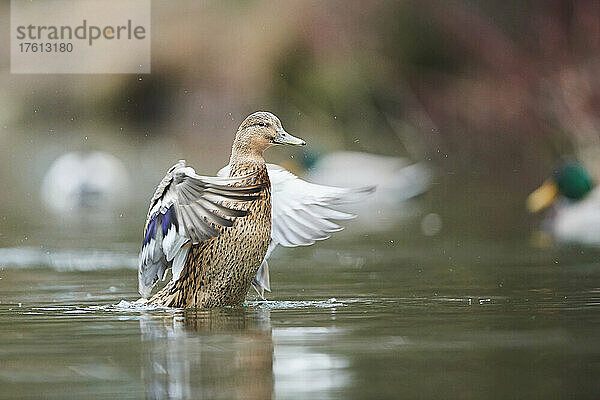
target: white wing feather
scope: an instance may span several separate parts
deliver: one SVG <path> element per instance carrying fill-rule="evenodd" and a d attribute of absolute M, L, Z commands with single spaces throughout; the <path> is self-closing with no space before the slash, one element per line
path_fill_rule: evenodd
<path fill-rule="evenodd" d="M 339 231 L 344 228 L 331 220 L 345 220 L 354 218 L 354 215 L 334 209 L 337 205 L 359 201 L 371 194 L 375 190 L 374 186 L 358 188 L 344 188 L 314 184 L 303 180 L 278 165 L 272 164 L 267 164 L 268 173 L 271 184 L 272 218 L 271 241 L 266 255 L 252 284 L 262 298 L 264 290 L 270 291 L 270 284 L 267 260 L 278 244 L 288 247 L 305 246 L 330 237 L 331 233 Z M 229 176 L 229 165 L 218 171 L 218 176 Z"/>
<path fill-rule="evenodd" d="M 249 176 L 232 178 L 198 176 L 193 169 L 185 165 L 185 161 L 181 160 L 171 167 L 157 188 L 151 201 L 144 231 L 144 238 L 139 257 L 138 268 L 139 292 L 144 298 L 148 297 L 154 284 L 160 279 L 164 280 L 168 268 L 172 268 L 173 280 L 178 279 L 184 266 L 190 246 L 217 236 L 220 229 L 232 226 L 234 218 L 246 215 L 245 211 L 233 209 L 225 206 L 222 201 L 233 203 L 253 200 L 257 198 L 256 193 L 262 188 L 258 186 L 241 186 L 242 181 Z"/>

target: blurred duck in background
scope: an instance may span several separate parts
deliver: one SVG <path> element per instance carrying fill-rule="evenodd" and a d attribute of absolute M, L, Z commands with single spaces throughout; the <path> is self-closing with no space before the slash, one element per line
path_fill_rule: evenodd
<path fill-rule="evenodd" d="M 553 205 L 553 209 L 543 224 L 543 229 L 549 231 L 556 241 L 594 245 L 600 245 L 600 193 L 588 171 L 581 164 L 574 162 L 564 163 L 549 179 L 527 197 L 527 207 L 529 211 L 535 213 Z"/>
<path fill-rule="evenodd" d="M 41 190 L 41 198 L 44 205 L 50 210 L 58 215 L 74 217 L 86 216 L 113 210 L 126 204 L 128 197 L 128 186 L 129 180 L 127 170 L 121 161 L 113 155 L 99 151 L 90 152 L 72 152 L 62 155 L 52 163 L 43 179 Z"/>
<path fill-rule="evenodd" d="M 359 215 L 361 231 L 375 231 L 388 229 L 403 219 L 415 214 L 415 207 L 408 201 L 424 193 L 429 189 L 432 178 L 431 171 L 425 163 L 421 162 L 413 163 L 407 158 L 385 156 L 359 152 L 340 151 L 326 154 L 320 157 L 307 153 L 304 158 L 304 165 L 307 170 L 307 178 L 316 183 L 327 185 L 352 186 L 357 187 L 375 185 L 378 189 L 373 195 L 361 202 L 352 203 L 347 205 L 343 210 Z"/>

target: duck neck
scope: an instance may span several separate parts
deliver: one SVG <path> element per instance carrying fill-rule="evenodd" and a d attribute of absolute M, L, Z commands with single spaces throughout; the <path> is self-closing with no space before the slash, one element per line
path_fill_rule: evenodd
<path fill-rule="evenodd" d="M 265 169 L 266 171 L 266 164 L 262 154 L 262 152 L 255 151 L 243 146 L 238 146 L 234 143 L 230 160 L 230 176 L 238 176 L 245 175 L 252 172 Z"/>

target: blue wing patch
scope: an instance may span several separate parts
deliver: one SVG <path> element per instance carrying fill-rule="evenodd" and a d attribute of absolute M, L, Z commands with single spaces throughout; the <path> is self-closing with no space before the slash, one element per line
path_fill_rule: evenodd
<path fill-rule="evenodd" d="M 159 214 L 159 212 L 152 217 L 147 229 L 143 242 L 142 247 L 146 246 L 150 241 L 151 239 L 155 238 L 156 231 L 157 227 L 157 221 Z"/>
<path fill-rule="evenodd" d="M 171 226 L 173 226 L 177 229 L 178 226 L 176 213 L 172 204 L 163 215 L 159 212 L 152 216 L 145 235 L 142 246 L 143 247 L 149 243 L 151 239 L 156 238 L 156 234 L 159 224 L 161 225 L 163 237 L 166 235 Z"/>
<path fill-rule="evenodd" d="M 161 219 L 162 230 L 163 236 L 167 236 L 166 235 L 168 231 L 172 224 L 176 229 L 178 227 L 177 223 L 177 219 L 175 211 L 173 208 L 175 206 L 171 205 L 164 214 Z"/>

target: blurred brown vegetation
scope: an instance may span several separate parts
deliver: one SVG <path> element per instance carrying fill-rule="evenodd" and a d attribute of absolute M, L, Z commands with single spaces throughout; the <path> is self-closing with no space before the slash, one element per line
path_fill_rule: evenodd
<path fill-rule="evenodd" d="M 561 157 L 579 157 L 600 174 L 600 166 L 594 164 L 598 145 L 598 116 L 600 112 L 600 3 L 596 1 L 341 1 L 213 1 L 203 2 L 155 0 L 152 4 L 152 75 L 10 75 L 7 34 L 3 46 L 0 99 L 1 178 L 5 187 L 16 188 L 0 192 L 3 209 L 36 206 L 36 189 L 47 165 L 64 150 L 105 149 L 124 160 L 138 183 L 139 200 L 146 200 L 162 170 L 183 156 L 200 171 L 212 172 L 227 162 L 233 133 L 241 120 L 251 112 L 261 109 L 275 112 L 289 131 L 306 139 L 314 151 L 353 150 L 430 160 L 438 168 L 438 183 L 471 194 L 490 188 L 489 197 L 499 196 L 520 208 L 525 194 L 548 173 Z M 269 158 L 277 162 L 297 153 L 289 149 L 270 152 Z M 6 1 L 0 7 L 0 21 L 8 34 L 9 7 Z"/>

